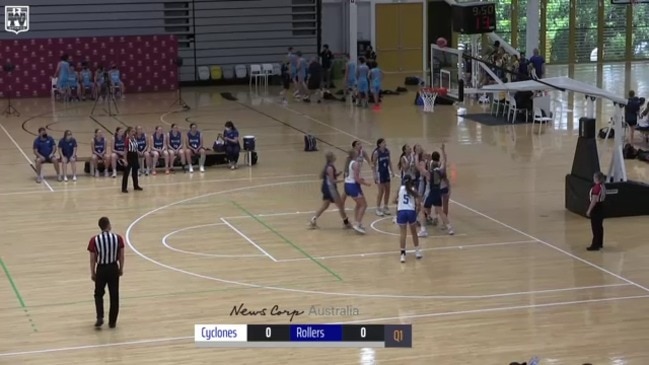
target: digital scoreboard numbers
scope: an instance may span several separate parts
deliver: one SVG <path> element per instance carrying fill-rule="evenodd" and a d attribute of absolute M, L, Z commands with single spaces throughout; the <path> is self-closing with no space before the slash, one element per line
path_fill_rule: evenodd
<path fill-rule="evenodd" d="M 285 347 L 298 348 L 302 347 L 307 348 L 321 347 L 326 348 L 412 348 L 412 330 L 411 325 L 343 325 L 321 324 L 281 325 L 215 325 L 195 325 L 195 343 L 201 347 L 237 347 L 272 348 Z"/>
<path fill-rule="evenodd" d="M 496 4 L 491 2 L 479 2 L 475 3 L 464 3 L 453 5 L 453 31 L 464 34 L 480 34 L 493 32 L 497 30 Z"/>

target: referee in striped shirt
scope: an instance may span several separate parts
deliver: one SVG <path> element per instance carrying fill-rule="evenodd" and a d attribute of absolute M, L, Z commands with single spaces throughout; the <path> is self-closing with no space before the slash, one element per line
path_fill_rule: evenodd
<path fill-rule="evenodd" d="M 138 173 L 140 168 L 139 164 L 138 145 L 135 136 L 135 129 L 128 127 L 126 131 L 126 146 L 127 150 L 126 157 L 126 164 L 124 167 L 124 171 L 122 181 L 122 193 L 128 193 L 128 177 L 131 173 L 135 191 L 140 191 L 144 190 L 139 185 Z"/>
<path fill-rule="evenodd" d="M 115 328 L 119 310 L 119 278 L 123 275 L 124 261 L 124 241 L 122 237 L 116 234 L 111 232 L 111 223 L 107 217 L 101 217 L 98 222 L 101 233 L 91 238 L 89 242 L 88 249 L 90 253 L 90 264 L 91 278 L 95 283 L 95 289 L 94 294 L 97 320 L 94 327 L 99 328 L 104 324 L 104 308 L 103 297 L 105 293 L 105 287 L 108 286 L 110 298 L 109 323 L 109 328 Z"/>

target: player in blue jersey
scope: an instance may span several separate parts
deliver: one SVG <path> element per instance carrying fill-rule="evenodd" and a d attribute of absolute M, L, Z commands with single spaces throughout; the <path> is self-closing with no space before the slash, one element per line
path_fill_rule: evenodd
<path fill-rule="evenodd" d="M 397 213 L 396 217 L 400 230 L 400 260 L 403 264 L 406 259 L 406 247 L 407 231 L 410 230 L 417 259 L 421 259 L 422 255 L 419 247 L 419 243 L 417 231 L 417 218 L 420 202 L 420 196 L 415 189 L 414 182 L 410 175 L 405 175 L 402 180 L 402 184 L 398 192 L 397 201 Z"/>
<path fill-rule="evenodd" d="M 69 64 L 69 57 L 67 54 L 63 54 L 61 57 L 54 74 L 53 78 L 57 78 L 57 90 L 60 95 L 64 101 L 67 101 L 68 93 Z"/>
<path fill-rule="evenodd" d="M 447 218 L 449 215 L 450 191 L 450 181 L 448 177 L 447 170 L 447 154 L 444 145 L 442 145 L 441 154 L 436 151 L 432 153 L 431 159 L 433 163 L 437 163 L 442 171 L 442 180 L 440 185 L 442 198 L 442 209 Z"/>
<path fill-rule="evenodd" d="M 366 233 L 364 228 L 361 223 L 368 205 L 362 191 L 361 185 L 369 186 L 371 185 L 361 177 L 361 164 L 359 161 L 359 155 L 357 149 L 350 149 L 347 160 L 345 164 L 345 175 L 344 183 L 346 196 L 351 197 L 356 202 L 356 206 L 354 210 L 354 215 L 355 221 L 351 228 L 362 234 Z"/>
<path fill-rule="evenodd" d="M 199 169 L 201 173 L 205 171 L 204 166 L 206 157 L 206 153 L 203 142 L 203 137 L 201 133 L 198 129 L 196 123 L 190 123 L 190 130 L 187 134 L 186 144 L 185 151 L 186 157 L 186 161 L 189 166 L 189 172 L 193 174 L 192 158 L 198 157 L 199 161 Z"/>
<path fill-rule="evenodd" d="M 378 188 L 376 211 L 376 215 L 378 216 L 391 215 L 388 207 L 390 194 L 390 186 L 391 178 L 393 175 L 393 168 L 389 149 L 387 149 L 385 139 L 380 137 L 377 141 L 377 146 L 372 155 L 372 164 L 375 182 Z"/>
<path fill-rule="evenodd" d="M 156 126 L 155 130 L 150 139 L 150 148 L 149 155 L 150 153 L 151 171 L 152 175 L 157 175 L 156 169 L 158 162 L 161 157 L 164 158 L 165 173 L 169 175 L 169 155 L 167 151 L 167 145 L 166 136 L 161 126 Z"/>
<path fill-rule="evenodd" d="M 179 158 L 184 171 L 186 163 L 186 155 L 183 149 L 184 144 L 182 134 L 176 124 L 172 124 L 168 136 L 167 140 L 168 142 L 167 146 L 167 150 L 169 158 L 169 165 L 170 171 L 173 171 L 173 167 L 175 163 L 176 158 Z"/>
<path fill-rule="evenodd" d="M 357 75 L 357 64 L 355 60 L 349 59 L 349 55 L 345 55 L 347 60 L 345 67 L 345 74 L 344 78 L 345 82 L 345 87 L 344 91 L 346 96 L 351 95 L 352 103 L 356 103 L 356 97 Z"/>
<path fill-rule="evenodd" d="M 94 136 L 91 141 L 91 151 L 90 168 L 90 172 L 91 176 L 98 176 L 99 174 L 98 167 L 100 163 L 104 165 L 104 174 L 107 178 L 109 172 L 108 172 L 110 165 L 110 161 L 107 155 L 107 143 L 102 131 L 99 129 L 95 129 Z"/>
<path fill-rule="evenodd" d="M 357 80 L 358 102 L 357 106 L 361 106 L 365 107 L 368 106 L 369 88 L 369 68 L 364 57 L 360 57 L 359 60 L 359 65 L 357 71 Z"/>
<path fill-rule="evenodd" d="M 377 62 L 374 68 L 371 69 L 369 74 L 370 82 L 370 91 L 372 95 L 375 108 L 380 108 L 381 96 L 381 90 L 383 77 L 383 73 L 378 66 Z"/>
<path fill-rule="evenodd" d="M 139 176 L 143 173 L 148 176 L 151 165 L 149 149 L 149 142 L 146 135 L 141 126 L 136 126 L 135 133 L 135 139 L 137 143 L 139 164 L 140 168 L 138 172 Z"/>
<path fill-rule="evenodd" d="M 326 160 L 326 164 L 321 173 L 322 185 L 321 183 L 322 200 L 322 204 L 310 221 L 310 226 L 312 229 L 317 228 L 317 219 L 327 210 L 331 203 L 333 203 L 338 207 L 340 215 L 343 220 L 343 225 L 347 228 L 351 227 L 340 195 L 337 187 L 337 183 L 342 181 L 338 179 L 341 173 L 337 172 L 334 164 L 336 160 L 336 156 L 331 152 L 327 152 L 325 156 Z"/>
<path fill-rule="evenodd" d="M 299 50 L 296 54 L 298 58 L 297 65 L 297 84 L 300 96 L 304 98 L 308 98 L 308 92 L 306 82 L 308 65 L 308 61 L 303 56 Z"/>
<path fill-rule="evenodd" d="M 69 101 L 75 100 L 80 102 L 80 97 L 79 76 L 73 63 L 69 65 L 68 82 L 69 96 Z"/>
<path fill-rule="evenodd" d="M 84 100 L 86 99 L 86 95 L 90 94 L 92 99 L 96 98 L 95 92 L 93 72 L 89 69 L 88 64 L 84 62 L 82 66 L 82 70 L 79 72 L 81 87 L 81 99 Z"/>
<path fill-rule="evenodd" d="M 111 93 L 115 95 L 120 94 L 123 99 L 125 96 L 125 88 L 121 78 L 121 73 L 117 67 L 117 65 L 113 63 L 108 73 L 110 79 L 110 83 L 112 87 Z"/>
<path fill-rule="evenodd" d="M 71 169 L 72 175 L 72 180 L 75 181 L 77 180 L 76 173 L 76 166 L 77 142 L 73 136 L 71 130 L 66 130 L 62 139 L 58 142 L 58 147 L 60 155 L 60 160 L 62 171 L 63 181 L 68 182 L 67 169 L 69 164 Z"/>
<path fill-rule="evenodd" d="M 432 160 L 427 170 L 424 166 L 420 166 L 420 172 L 426 181 L 426 188 L 424 202 L 424 209 L 430 216 L 431 209 L 434 209 L 435 213 L 441 220 L 443 224 L 440 228 L 446 229 L 449 235 L 453 235 L 454 231 L 447 216 L 444 213 L 442 199 L 442 182 L 446 177 L 446 168 L 445 163 Z M 442 152 L 446 149 L 442 144 Z M 426 229 L 422 224 L 422 229 Z"/>
<path fill-rule="evenodd" d="M 126 137 L 123 128 L 117 127 L 114 134 L 111 146 L 111 159 L 112 177 L 116 179 L 116 173 L 118 164 L 123 166 L 126 162 Z"/>

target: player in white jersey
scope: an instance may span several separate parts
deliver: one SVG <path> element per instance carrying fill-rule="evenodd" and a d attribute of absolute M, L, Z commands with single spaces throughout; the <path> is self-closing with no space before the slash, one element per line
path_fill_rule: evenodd
<path fill-rule="evenodd" d="M 361 222 L 367 208 L 367 202 L 362 192 L 361 185 L 370 186 L 360 175 L 360 164 L 358 161 L 358 154 L 356 150 L 352 149 L 349 153 L 346 163 L 345 171 L 344 188 L 346 195 L 355 200 L 356 204 L 354 211 L 354 215 L 355 221 L 351 228 L 362 234 L 366 234 Z"/>
<path fill-rule="evenodd" d="M 406 259 L 406 248 L 407 230 L 410 229 L 416 256 L 417 259 L 421 259 L 422 255 L 419 246 L 419 242 L 417 232 L 417 219 L 420 196 L 415 190 L 413 180 L 409 175 L 405 175 L 402 180 L 402 184 L 399 190 L 397 200 L 397 223 L 400 229 L 400 260 L 403 264 Z"/>
<path fill-rule="evenodd" d="M 361 168 L 364 162 L 366 162 L 371 165 L 371 161 L 369 156 L 365 150 L 364 150 L 361 142 L 355 139 L 352 143 L 352 148 L 356 153 L 356 159 L 359 164 L 359 169 Z M 347 192 L 343 191 L 341 198 L 344 207 L 347 196 Z M 347 163 L 344 168 L 347 169 Z"/>

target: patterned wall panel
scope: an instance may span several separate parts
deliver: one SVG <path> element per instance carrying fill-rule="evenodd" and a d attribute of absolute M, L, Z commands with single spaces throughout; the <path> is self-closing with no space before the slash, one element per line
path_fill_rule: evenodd
<path fill-rule="evenodd" d="M 15 69 L 12 73 L 0 72 L 0 97 L 5 97 L 9 91 L 13 98 L 50 96 L 51 90 L 51 78 L 54 74 L 61 55 L 65 53 L 70 55 L 73 63 L 79 65 L 85 60 L 94 71 L 100 63 L 107 67 L 114 62 L 119 68 L 127 93 L 141 92 L 171 91 L 177 89 L 178 71 L 175 62 L 178 52 L 178 45 L 175 36 L 164 35 L 162 36 L 133 36 L 31 39 L 0 40 L 0 60 L 15 65 Z"/>

